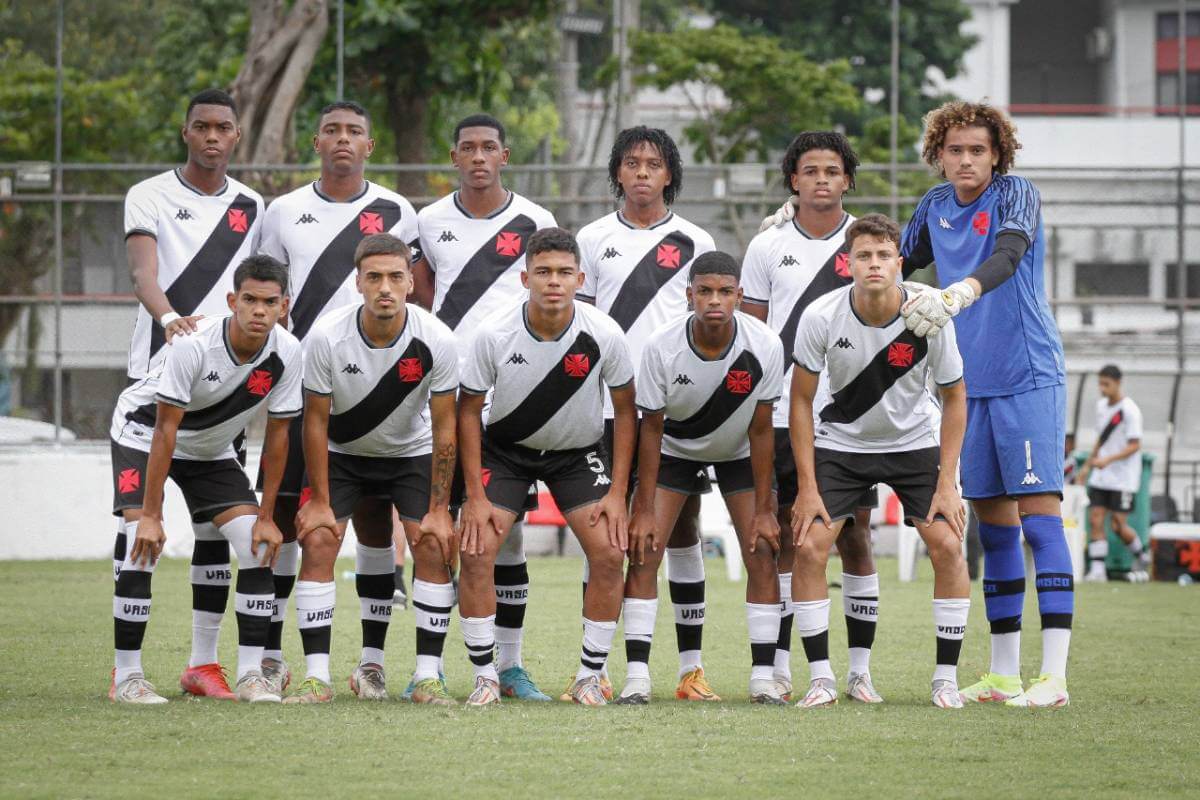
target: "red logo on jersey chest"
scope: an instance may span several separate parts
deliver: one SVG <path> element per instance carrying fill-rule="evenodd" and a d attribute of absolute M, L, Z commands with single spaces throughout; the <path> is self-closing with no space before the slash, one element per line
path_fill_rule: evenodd
<path fill-rule="evenodd" d="M 567 354 L 564 358 L 563 362 L 564 370 L 568 376 L 579 378 L 583 378 L 587 376 L 590 370 L 589 356 L 583 354 Z"/>
<path fill-rule="evenodd" d="M 677 269 L 680 265 L 680 261 L 681 255 L 680 250 L 677 246 L 666 244 L 662 244 L 657 247 L 656 256 L 656 262 L 660 267 L 670 269 Z"/>
<path fill-rule="evenodd" d="M 360 213 L 358 222 L 360 230 L 364 235 L 369 235 L 381 233 L 385 230 L 382 215 L 376 212 L 364 211 Z"/>
<path fill-rule="evenodd" d="M 501 231 L 497 236 L 495 242 L 495 248 L 497 253 L 504 256 L 517 256 L 521 253 L 522 241 L 520 233 L 505 231 Z"/>
<path fill-rule="evenodd" d="M 912 365 L 914 356 L 914 349 L 912 345 L 904 343 L 896 342 L 889 345 L 887 353 L 887 361 L 889 366 L 894 367 L 908 367 Z"/>
<path fill-rule="evenodd" d="M 725 383 L 726 388 L 731 392 L 735 394 L 746 394 L 750 392 L 752 387 L 752 377 L 749 371 L 741 370 L 730 370 L 727 375 Z"/>
<path fill-rule="evenodd" d="M 837 275 L 843 278 L 849 278 L 851 275 L 849 263 L 849 254 L 845 252 L 840 252 L 836 254 L 834 268 Z"/>
<path fill-rule="evenodd" d="M 978 235 L 983 236 L 988 233 L 990 222 L 990 214 L 986 211 L 980 211 L 975 214 L 972 220 L 972 227 Z"/>
<path fill-rule="evenodd" d="M 273 378 L 271 374 L 268 370 L 254 370 L 250 375 L 245 386 L 251 394 L 258 396 L 265 396 L 271 389 L 273 382 Z"/>
<path fill-rule="evenodd" d="M 489 485 L 492 475 L 492 470 L 484 467 L 481 471 L 481 481 L 483 486 L 486 487 Z"/>
<path fill-rule="evenodd" d="M 131 468 L 121 471 L 118 475 L 117 482 L 118 492 L 122 494 L 130 493 L 136 491 L 140 485 L 140 471 L 135 468 Z"/>
<path fill-rule="evenodd" d="M 423 376 L 423 368 L 419 358 L 405 358 L 398 361 L 398 369 L 399 377 L 402 382 L 416 382 L 421 380 Z"/>
<path fill-rule="evenodd" d="M 243 210 L 230 208 L 227 213 L 227 222 L 230 229 L 237 233 L 244 233 L 248 231 L 249 222 L 246 214 Z"/>

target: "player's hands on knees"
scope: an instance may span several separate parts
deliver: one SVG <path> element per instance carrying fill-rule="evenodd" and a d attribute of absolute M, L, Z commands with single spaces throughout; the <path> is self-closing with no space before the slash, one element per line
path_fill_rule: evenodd
<path fill-rule="evenodd" d="M 793 195 L 771 215 L 763 219 L 759 229 L 760 233 L 774 227 L 781 227 L 791 221 L 795 214 L 796 208 L 797 196 Z"/>
<path fill-rule="evenodd" d="M 965 535 L 966 517 L 965 507 L 960 494 L 954 485 L 945 485 L 940 481 L 934 495 L 925 521 L 927 525 L 932 524 L 936 516 L 940 515 L 946 520 L 954 533 L 961 543 Z"/>
<path fill-rule="evenodd" d="M 657 552 L 664 543 L 657 530 L 652 508 L 647 510 L 636 509 L 630 522 L 628 532 L 628 552 L 631 563 L 641 566 L 645 564 L 645 555 L 647 546 L 653 552 Z"/>
<path fill-rule="evenodd" d="M 272 519 L 259 517 L 256 520 L 252 528 L 252 553 L 261 553 L 258 557 L 260 566 L 274 568 L 278 552 L 283 540 L 282 534 Z"/>
<path fill-rule="evenodd" d="M 457 537 L 452 517 L 447 509 L 439 509 L 425 514 L 420 523 L 419 530 L 414 546 L 419 545 L 422 540 L 428 536 L 432 537 L 438 545 L 442 555 L 444 565 L 450 567 L 453 556 L 453 551 L 457 545 Z"/>
<path fill-rule="evenodd" d="M 297 541 L 302 543 L 307 536 L 321 528 L 327 528 L 337 541 L 341 542 L 341 532 L 331 507 L 327 502 L 310 500 L 297 511 L 296 519 Z"/>
<path fill-rule="evenodd" d="M 130 561 L 135 567 L 143 563 L 147 566 L 153 566 L 160 557 L 166 538 L 160 519 L 148 516 L 143 516 L 138 523 L 137 532 L 130 553 Z"/>
<path fill-rule="evenodd" d="M 628 522 L 626 504 L 623 492 L 619 494 L 610 490 L 593 508 L 589 518 L 589 525 L 595 527 L 599 522 L 602 516 L 607 519 L 608 537 L 611 545 L 622 552 L 628 550 Z"/>
<path fill-rule="evenodd" d="M 807 537 L 811 527 L 818 520 L 822 520 L 827 527 L 832 528 L 832 521 L 826 509 L 816 486 L 801 488 L 793 505 L 791 519 L 794 546 L 798 548 L 802 546 Z"/>
<path fill-rule="evenodd" d="M 468 496 L 462 508 L 462 533 L 460 549 L 464 553 L 471 555 L 476 555 L 483 552 L 482 537 L 490 523 L 498 536 L 499 526 L 496 520 L 496 511 L 491 502 L 484 496 L 473 497 Z"/>
<path fill-rule="evenodd" d="M 750 541 L 750 552 L 757 552 L 758 543 L 760 539 L 769 546 L 773 555 L 777 556 L 780 549 L 780 527 L 775 515 L 767 511 L 760 511 L 755 513 L 753 520 Z"/>
<path fill-rule="evenodd" d="M 183 316 L 173 321 L 164 328 L 164 335 L 166 343 L 170 343 L 175 335 L 189 335 L 197 330 L 197 323 L 204 318 L 203 315 L 194 315 L 192 316 Z"/>

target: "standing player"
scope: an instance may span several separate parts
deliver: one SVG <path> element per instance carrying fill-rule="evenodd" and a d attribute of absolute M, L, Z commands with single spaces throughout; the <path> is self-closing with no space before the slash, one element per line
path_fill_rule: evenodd
<path fill-rule="evenodd" d="M 746 609 L 752 659 L 750 702 L 781 705 L 785 703 L 772 676 L 781 615 L 776 567 L 779 532 L 772 501 L 773 467 L 772 408 L 779 395 L 784 358 L 779 338 L 762 322 L 735 311 L 742 298 L 738 263 L 726 253 L 714 251 L 696 257 L 689 270 L 688 303 L 695 311 L 665 324 L 649 337 L 642 354 L 637 399 L 642 415 L 639 449 L 639 480 L 630 530 L 630 554 L 624 601 L 627 679 L 617 703 L 639 705 L 649 703 L 651 692 L 648 662 L 657 604 L 657 575 L 668 536 L 686 500 L 706 490 L 704 477 L 710 465 L 714 469 L 739 541 L 747 571 Z"/>
<path fill-rule="evenodd" d="M 858 159 L 845 135 L 830 131 L 802 132 L 791 143 L 781 163 L 785 184 L 791 191 L 794 215 L 778 226 L 768 224 L 749 244 L 743 264 L 743 289 L 746 294 L 741 309 L 767 323 L 781 338 L 786 359 L 782 398 L 774 408 L 775 466 L 779 525 L 790 530 L 791 508 L 797 496 L 797 478 L 788 429 L 791 358 L 799 319 L 807 307 L 820 296 L 852 283 L 845 232 L 855 219 L 843 209 L 843 194 L 854 189 Z M 842 564 L 842 597 L 849 649 L 848 697 L 866 703 L 882 702 L 870 678 L 869 662 L 878 614 L 879 583 L 870 542 L 870 511 L 877 503 L 874 487 L 861 498 L 853 518 L 843 529 L 836 542 Z M 781 694 L 790 698 L 792 687 L 790 664 L 792 553 L 791 536 L 781 539 L 779 562 L 779 590 L 784 611 L 773 671 Z"/>
<path fill-rule="evenodd" d="M 622 208 L 585 226 L 578 234 L 584 280 L 579 298 L 595 305 L 615 320 L 626 334 L 636 371 L 640 366 L 643 343 L 666 322 L 687 314 L 686 290 L 690 265 L 697 256 L 716 249 L 710 234 L 670 210 L 682 187 L 682 161 L 676 144 L 666 131 L 639 126 L 620 131 L 609 154 L 609 184 Z M 677 695 L 680 699 L 719 700 L 704 675 L 701 653 L 705 605 L 704 563 L 699 536 L 700 493 L 687 495 L 667 549 L 669 587 L 675 614 L 680 664 Z M 605 399 L 605 442 L 611 449 L 613 408 Z"/>
<path fill-rule="evenodd" d="M 126 248 L 134 291 L 140 303 L 129 352 L 128 376 L 132 381 L 147 377 L 161 361 L 174 336 L 191 334 L 202 317 L 228 314 L 227 298 L 234 268 L 257 248 L 263 213 L 263 200 L 257 192 L 227 176 L 228 163 L 241 134 L 234 100 L 226 93 L 212 88 L 195 95 L 189 102 L 181 135 L 189 153 L 185 165 L 141 182 L 130 189 L 125 200 Z M 181 687 L 191 694 L 229 699 L 233 696 L 217 660 L 220 623 L 227 604 L 231 575 L 229 543 L 210 522 L 194 523 L 195 544 L 192 558 L 193 622 L 192 650 L 188 667 L 180 678 Z"/>
<path fill-rule="evenodd" d="M 427 259 L 415 267 L 416 301 L 430 309 L 465 342 L 478 330 L 482 320 L 502 309 L 516 308 L 527 297 L 520 277 L 526 262 L 526 246 L 533 231 L 556 225 L 552 213 L 504 187 L 500 173 L 509 158 L 503 125 L 491 115 L 477 114 L 462 119 L 455 128 L 455 144 L 449 155 L 459 174 L 459 189 L 425 208 L 418 215 L 422 247 Z M 522 641 L 529 580 L 520 521 L 516 523 L 497 556 L 495 569 L 497 654 L 501 689 L 506 697 L 547 702 L 550 698 L 537 688 L 522 661 Z"/>
<path fill-rule="evenodd" d="M 477 681 L 469 705 L 487 705 L 500 702 L 500 688 L 493 658 L 496 599 L 492 573 L 496 553 L 523 506 L 528 489 L 537 480 L 545 481 L 592 565 L 584 606 L 581 663 L 569 694 L 581 705 L 605 705 L 599 678 L 607 660 L 621 607 L 622 568 L 626 546 L 626 492 L 633 447 L 635 418 L 632 362 L 619 326 L 591 306 L 573 300 L 584 276 L 579 272 L 579 251 L 573 235 L 554 227 L 533 234 L 528 241 L 528 265 L 521 279 L 529 290 L 527 301 L 489 317 L 475 336 L 463 370 L 459 428 L 466 497 L 463 509 L 462 577 L 460 585 L 461 626 Z M 610 472 L 602 442 L 602 384 L 610 390 L 616 410 L 614 453 Z M 493 400 L 485 429 L 480 421 L 484 397 L 490 390 Z"/>
<path fill-rule="evenodd" d="M 969 580 L 961 549 L 965 511 L 955 482 L 966 417 L 966 394 L 962 383 L 963 365 L 955 344 L 953 325 L 938 339 L 922 339 L 907 330 L 899 312 L 905 293 L 898 284 L 900 232 L 896 224 L 882 215 L 870 214 L 852 224 L 846 234 L 854 283 L 814 301 L 801 317 L 795 343 L 790 428 L 798 475 L 798 494 L 792 513 L 795 554 L 793 585 L 796 624 L 810 667 L 811 685 L 798 707 L 811 708 L 837 703 L 836 682 L 829 664 L 826 566 L 829 548 L 864 490 L 877 482 L 887 483 L 901 496 L 907 521 L 916 527 L 927 546 L 935 573 L 933 609 L 937 643 L 931 702 L 941 708 L 962 708 L 956 672 L 969 609 Z M 939 410 L 926 385 L 930 377 L 939 385 L 942 407 L 939 438 Z"/>
<path fill-rule="evenodd" d="M 194 522 L 210 523 L 233 548 L 239 563 L 236 610 L 239 634 L 236 699 L 251 702 L 280 702 L 260 671 L 272 604 L 271 566 L 283 538 L 271 520 L 287 447 L 288 418 L 300 413 L 302 357 L 299 343 L 276 323 L 287 313 L 287 268 L 266 256 L 252 256 L 237 266 L 226 301 L 233 317 L 210 317 L 189 336 L 176 338 L 154 370 L 120 394 L 111 429 L 115 513 L 124 524 L 114 550 L 114 612 L 116 663 L 109 698 L 121 703 L 156 704 L 166 702 L 143 676 L 141 651 L 151 604 L 151 578 L 166 537 L 162 525 L 163 486 L 168 476 L 180 486 Z M 261 506 L 236 456 L 234 442 L 264 402 L 269 414 L 262 458 L 266 475 Z"/>
<path fill-rule="evenodd" d="M 980 536 L 984 551 L 984 593 L 991 630 L 991 670 L 980 682 L 963 690 L 963 696 L 975 701 L 1006 701 L 1013 706 L 1059 706 L 1067 704 L 1066 669 L 1074 604 L 1073 572 L 1061 515 L 1062 469 L 1066 418 L 1064 356 L 1059 335 L 1045 296 L 1043 271 L 1045 244 L 1038 190 L 1026 179 L 1008 174 L 1019 146 L 1013 124 L 1000 110 L 986 104 L 950 102 L 927 114 L 922 156 L 947 180 L 927 192 L 906 227 L 902 249 L 905 274 L 936 261 L 942 291 L 924 289 L 908 300 L 903 311 L 908 327 L 919 336 L 933 335 L 955 315 L 968 390 L 968 422 L 964 445 L 962 485 L 980 521 Z M 1025 584 L 1022 532 L 1033 553 L 1043 638 L 1041 675 L 1023 692 L 1020 677 L 1020 633 Z"/>
<path fill-rule="evenodd" d="M 1141 480 L 1141 464 L 1137 454 L 1140 449 L 1142 430 L 1142 414 L 1136 403 L 1122 392 L 1122 372 L 1116 365 L 1106 365 L 1099 371 L 1099 387 L 1101 395 L 1096 404 L 1097 439 L 1077 481 L 1088 487 L 1090 540 L 1087 551 L 1089 566 L 1085 581 L 1107 581 L 1105 563 L 1108 553 L 1108 543 L 1105 531 L 1105 517 L 1111 514 L 1113 531 L 1120 537 L 1136 560 L 1136 569 L 1144 571 L 1149 566 L 1149 557 L 1137 533 L 1128 523 L 1128 516 L 1132 511 Z"/>
<path fill-rule="evenodd" d="M 354 250 L 366 236 L 389 231 L 413 247 L 413 261 L 420 259 L 415 209 L 404 197 L 365 179 L 365 165 L 374 150 L 368 113 L 361 105 L 350 101 L 337 101 L 322 109 L 312 144 L 321 161 L 320 179 L 273 200 L 265 216 L 261 249 L 289 266 L 294 298 L 289 317 L 290 330 L 301 341 L 324 314 L 362 301 L 355 287 Z M 264 670 L 281 694 L 291 678 L 282 656 L 281 641 L 287 602 L 296 579 L 298 552 L 294 522 L 303 485 L 302 419 L 293 421 L 288 461 L 277 507 L 276 523 L 286 538 L 275 572 L 276 602 Z M 354 512 L 355 531 L 374 541 L 393 530 L 390 504 L 370 496 Z"/>
<path fill-rule="evenodd" d="M 416 702 L 452 704 L 438 671 L 453 597 L 448 569 L 455 544 L 448 497 L 455 464 L 455 398 L 458 364 L 452 332 L 428 312 L 405 302 L 412 288 L 411 253 L 405 242 L 389 234 L 373 234 L 360 242 L 353 256 L 362 303 L 326 313 L 305 339 L 305 391 L 304 453 L 312 496 L 298 514 L 299 539 L 304 555 L 297 591 L 296 609 L 307 662 L 307 678 L 288 702 L 310 703 L 331 701 L 329 654 L 335 598 L 334 566 L 350 514 L 364 497 L 381 498 L 396 507 L 415 556 L 414 603 L 417 610 L 417 672 L 411 697 Z M 358 531 L 357 586 L 362 612 L 363 647 L 359 663 L 350 677 L 351 690 L 361 699 L 387 699 L 383 651 L 394 595 L 394 554 L 390 527 Z"/>

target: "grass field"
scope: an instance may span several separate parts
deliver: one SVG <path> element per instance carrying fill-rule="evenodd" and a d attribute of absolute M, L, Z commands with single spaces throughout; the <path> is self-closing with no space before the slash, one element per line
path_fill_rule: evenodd
<path fill-rule="evenodd" d="M 1200 669 L 1200 592 L 1169 585 L 1084 585 L 1079 592 L 1068 709 L 1035 713 L 987 706 L 946 713 L 928 705 L 933 648 L 927 563 L 917 584 L 897 584 L 894 561 L 884 561 L 881 615 L 872 672 L 887 704 L 869 709 L 844 702 L 829 710 L 752 707 L 745 701 L 749 662 L 741 588 L 726 581 L 718 562 L 709 562 L 708 619 L 705 635 L 707 672 L 725 703 L 694 706 L 673 701 L 675 654 L 669 602 L 663 602 L 651 665 L 657 696 L 650 707 L 585 709 L 564 704 L 510 704 L 487 710 L 418 708 L 401 702 L 363 705 L 344 686 L 358 653 L 358 605 L 351 581 L 340 581 L 334 640 L 335 703 L 319 707 L 252 707 L 182 699 L 172 690 L 188 654 L 189 600 L 186 562 L 165 560 L 157 573 L 145 662 L 148 675 L 173 702 L 160 708 L 115 707 L 104 698 L 111 664 L 111 575 L 109 562 L 0 562 L 0 737 L 0 797 L 360 797 L 380 795 L 489 797 L 806 796 L 872 794 L 983 798 L 1042 792 L 1062 797 L 1192 795 L 1200 793 Z M 526 644 L 527 664 L 544 689 L 556 695 L 575 668 L 579 643 L 579 561 L 534 559 Z M 978 584 L 959 676 L 964 685 L 986 669 L 987 636 Z M 395 695 L 412 669 L 412 614 L 398 611 L 390 634 L 389 670 Z M 446 651 L 450 691 L 464 698 L 471 674 L 455 619 Z M 836 614 L 830 643 L 838 676 L 845 674 L 844 627 Z M 1022 671 L 1036 675 L 1041 649 L 1035 625 L 1027 636 Z M 298 636 L 290 618 L 284 646 L 289 663 L 303 671 Z M 236 640 L 230 615 L 222 635 L 222 659 L 232 668 Z M 611 671 L 619 687 L 625 665 L 618 634 Z M 807 671 L 798 654 L 793 667 L 801 683 Z M 1025 619 L 1037 619 L 1031 592 Z"/>

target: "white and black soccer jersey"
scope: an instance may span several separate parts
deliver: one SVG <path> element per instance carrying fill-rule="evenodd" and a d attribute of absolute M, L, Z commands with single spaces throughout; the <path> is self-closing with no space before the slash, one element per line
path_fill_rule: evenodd
<path fill-rule="evenodd" d="M 406 198 L 367 180 L 360 194 L 346 201 L 337 201 L 321 192 L 316 181 L 275 199 L 266 211 L 260 250 L 288 265 L 291 298 L 289 330 L 303 340 L 315 322 L 328 311 L 362 302 L 355 285 L 354 252 L 360 241 L 367 235 L 388 232 L 405 241 L 413 250 L 413 261 L 420 259 L 420 250 L 416 211 Z"/>
<path fill-rule="evenodd" d="M 917 337 L 907 329 L 900 314 L 883 327 L 864 324 L 852 306 L 852 285 L 817 298 L 804 312 L 799 322 L 794 352 L 795 365 L 821 376 L 813 407 L 816 447 L 849 452 L 898 452 L 939 446 L 940 408 L 927 387 L 930 376 L 940 386 L 950 386 L 962 379 L 963 368 L 952 322 L 937 337 Z"/>
<path fill-rule="evenodd" d="M 124 215 L 125 237 L 141 233 L 155 238 L 157 245 L 157 280 L 174 310 L 181 315 L 227 316 L 226 294 L 232 290 L 232 275 L 238 264 L 257 250 L 263 216 L 262 195 L 230 177 L 219 192 L 208 195 L 186 182 L 178 168 L 137 183 L 126 193 Z M 128 376 L 135 379 L 144 378 L 161 359 L 165 340 L 164 331 L 144 307 L 139 307 L 130 344 Z"/>
<path fill-rule="evenodd" d="M 1111 406 L 1103 396 L 1097 400 L 1095 421 L 1097 434 L 1097 440 L 1094 447 L 1099 457 L 1109 457 L 1123 450 L 1131 440 L 1141 440 L 1143 433 L 1143 419 L 1139 406 L 1127 395 Z M 1140 486 L 1142 469 L 1140 456 L 1135 454 L 1100 468 L 1094 468 L 1090 471 L 1087 483 L 1089 487 L 1136 494 Z"/>
<path fill-rule="evenodd" d="M 707 360 L 696 351 L 692 338 L 692 315 L 676 319 L 659 328 L 645 344 L 636 384 L 637 404 L 644 412 L 664 412 L 663 453 L 680 458 L 709 463 L 742 459 L 749 455 L 748 429 L 758 403 L 774 403 L 780 396 L 784 360 L 781 341 L 766 325 L 745 313 L 734 312 L 735 337 L 721 358 Z"/>
<path fill-rule="evenodd" d="M 239 363 L 228 340 L 231 317 L 203 319 L 196 333 L 174 338 L 156 371 L 125 389 L 119 396 L 113 417 L 110 435 L 115 443 L 146 452 L 150 451 L 159 400 L 185 409 L 177 434 L 174 459 L 209 461 L 236 457 L 232 443 L 265 401 L 270 416 L 285 418 L 299 415 L 302 405 L 303 358 L 300 342 L 285 329 L 275 325 L 259 352 L 248 363 Z"/>
<path fill-rule="evenodd" d="M 745 301 L 768 306 L 767 325 L 781 337 L 786 360 L 781 399 L 775 406 L 774 423 L 776 428 L 787 428 L 790 401 L 791 357 L 795 344 L 797 327 L 802 313 L 815 299 L 852 282 L 844 233 L 855 218 L 847 213 L 836 228 L 823 237 L 812 237 L 794 221 L 782 227 L 773 227 L 755 236 L 749 244 L 743 261 L 741 283 Z"/>
<path fill-rule="evenodd" d="M 422 250 L 435 277 L 435 291 L 432 308 L 437 317 L 456 332 L 477 331 L 480 321 L 498 311 L 515 307 L 526 297 L 519 276 L 525 265 L 527 240 L 536 230 L 557 225 L 551 212 L 511 191 L 508 202 L 487 217 L 475 218 L 459 202 L 458 193 L 454 192 L 421 210 L 418 218 Z"/>
<path fill-rule="evenodd" d="M 550 341 L 540 339 L 529 330 L 525 303 L 491 316 L 479 327 L 465 358 L 461 381 L 463 391 L 482 395 L 493 389 L 485 436 L 495 442 L 520 445 L 537 450 L 564 450 L 591 446 L 601 439 L 603 429 L 601 381 L 611 389 L 626 386 L 635 378 L 626 340 L 616 322 L 589 304 L 575 301 L 572 321 L 558 338 Z"/>
<path fill-rule="evenodd" d="M 403 330 L 388 347 L 374 347 L 367 339 L 361 327 L 361 304 L 340 308 L 322 317 L 304 340 L 305 367 L 304 390 L 331 397 L 331 410 L 328 427 L 329 449 L 333 452 L 366 457 L 409 457 L 432 452 L 432 428 L 427 406 L 429 395 L 456 391 L 458 386 L 458 359 L 454 337 L 449 328 L 427 311 L 409 303 Z"/>
<path fill-rule="evenodd" d="M 672 212 L 650 228 L 639 228 L 631 225 L 618 210 L 587 225 L 577 235 L 585 281 L 579 294 L 615 320 L 627 336 L 635 366 L 639 364 L 643 344 L 660 326 L 687 313 L 686 289 L 691 262 L 697 256 L 716 249 L 714 240 L 707 232 Z M 612 417 L 611 405 L 607 405 L 606 416 Z"/>

